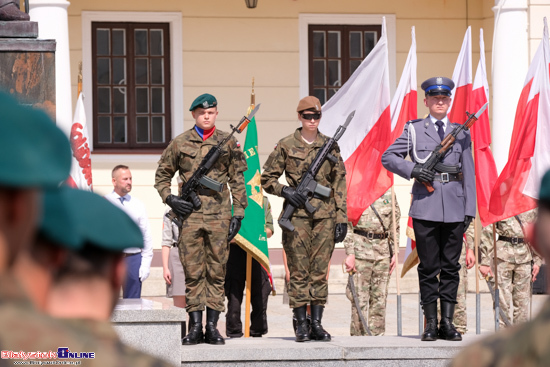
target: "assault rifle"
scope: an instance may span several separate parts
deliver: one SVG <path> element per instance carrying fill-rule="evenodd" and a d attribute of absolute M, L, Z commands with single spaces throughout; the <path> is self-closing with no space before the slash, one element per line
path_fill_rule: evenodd
<path fill-rule="evenodd" d="M 341 137 L 354 116 L 355 110 L 348 115 L 344 124 L 338 127 L 334 136 L 325 142 L 319 151 L 311 164 L 307 170 L 303 175 L 295 191 L 307 197 L 305 208 L 311 215 L 318 209 L 313 207 L 309 201 L 316 194 L 325 197 L 329 197 L 331 193 L 331 189 L 321 185 L 316 182 L 315 177 L 326 159 L 337 165 L 338 159 L 330 153 L 335 144 Z M 291 231 L 295 229 L 290 220 L 296 208 L 288 202 L 287 202 L 282 215 L 278 222 L 281 228 Z"/>
<path fill-rule="evenodd" d="M 250 113 L 248 116 L 244 116 L 236 126 L 230 125 L 232 132 L 213 148 L 211 148 L 189 180 L 182 186 L 180 197 L 184 200 L 191 202 L 195 210 L 199 209 L 202 204 L 197 194 L 197 190 L 202 186 L 218 192 L 222 192 L 224 184 L 206 176 L 215 164 L 223 152 L 222 147 L 228 142 L 235 132 L 240 134 L 246 127 L 259 109 L 260 105 L 259 103 Z M 166 215 L 181 229 L 184 218 L 181 217 L 172 211 Z"/>
<path fill-rule="evenodd" d="M 468 119 L 464 124 L 457 127 L 443 139 L 441 143 L 436 147 L 422 167 L 422 169 L 433 172 L 436 172 L 435 168 L 445 156 L 446 154 L 453 146 L 459 133 L 463 131 L 468 131 L 474 123 L 478 119 L 488 106 L 488 101 L 479 110 L 475 115 L 470 114 L 466 112 Z M 423 182 L 424 185 L 430 193 L 434 191 L 434 189 L 431 183 Z"/>

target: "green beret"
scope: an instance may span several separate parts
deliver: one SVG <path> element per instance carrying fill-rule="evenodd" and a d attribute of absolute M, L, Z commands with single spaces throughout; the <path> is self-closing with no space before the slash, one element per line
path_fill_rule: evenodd
<path fill-rule="evenodd" d="M 0 186 L 17 187 L 55 187 L 67 179 L 70 171 L 71 161 L 71 152 L 69 140 L 66 136 L 45 113 L 37 109 L 21 105 L 10 95 L 0 92 L 0 153 Z"/>
<path fill-rule="evenodd" d="M 545 174 L 542 179 L 539 196 L 539 200 L 541 201 L 548 202 L 550 203 L 550 170 L 545 173 Z"/>
<path fill-rule="evenodd" d="M 143 236 L 137 224 L 121 209 L 117 207 L 104 198 L 91 192 L 81 190 L 71 189 L 69 195 L 74 211 L 76 226 L 83 243 L 114 252 L 121 252 L 127 248 L 133 247 L 144 248 Z"/>
<path fill-rule="evenodd" d="M 217 101 L 215 97 L 213 95 L 206 93 L 207 94 L 203 94 L 198 97 L 193 101 L 189 110 L 192 111 L 199 107 L 202 108 L 206 109 L 214 107 L 218 106 L 217 105 Z"/>
<path fill-rule="evenodd" d="M 70 191 L 76 190 L 62 185 L 62 187 L 45 190 L 43 195 L 42 214 L 41 222 L 39 228 L 39 233 L 57 245 L 73 250 L 80 249 L 83 244 L 82 240 L 78 233 L 74 216 L 75 205 L 71 202 Z"/>

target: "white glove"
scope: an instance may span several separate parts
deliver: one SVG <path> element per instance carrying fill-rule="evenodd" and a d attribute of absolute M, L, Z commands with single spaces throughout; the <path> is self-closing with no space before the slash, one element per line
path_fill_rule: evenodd
<path fill-rule="evenodd" d="M 143 283 L 148 277 L 150 273 L 150 269 L 148 266 L 144 266 L 143 263 L 140 267 L 139 272 L 139 277 L 141 282 Z"/>

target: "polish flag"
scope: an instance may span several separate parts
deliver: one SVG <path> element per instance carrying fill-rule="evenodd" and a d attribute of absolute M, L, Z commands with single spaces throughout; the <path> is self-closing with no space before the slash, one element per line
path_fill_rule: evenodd
<path fill-rule="evenodd" d="M 544 24 L 543 37 L 529 68 L 519 100 L 517 108 L 510 146 L 508 161 L 500 175 L 492 191 L 489 210 L 491 215 L 490 222 L 495 222 L 519 214 L 536 207 L 536 201 L 542 177 L 550 167 L 550 81 L 549 74 L 550 52 L 548 28 L 546 18 L 544 18 Z"/>
<path fill-rule="evenodd" d="M 479 215 L 482 225 L 486 226 L 492 223 L 489 213 L 489 202 L 492 190 L 498 177 L 496 166 L 490 146 L 491 144 L 491 131 L 488 113 L 488 108 L 472 126 L 471 131 L 474 147 L 476 186 L 477 200 Z M 474 81 L 471 101 L 472 105 L 471 113 L 477 112 L 489 99 L 489 88 L 487 78 L 485 59 L 485 52 L 483 34 L 483 29 L 480 29 L 480 57 Z"/>
<path fill-rule="evenodd" d="M 366 208 L 387 191 L 392 184 L 392 174 L 381 165 L 381 156 L 391 143 L 390 87 L 389 76 L 388 48 L 386 31 L 385 18 L 383 18 L 381 37 L 374 48 L 347 81 L 339 90 L 322 108 L 323 116 L 319 129 L 322 133 L 328 136 L 333 136 L 338 126 L 343 124 L 350 112 L 356 110 L 355 116 L 339 141 L 340 150 L 347 172 L 347 208 L 348 220 L 355 225 Z"/>
<path fill-rule="evenodd" d="M 417 118 L 417 59 L 416 50 L 415 27 L 412 27 L 411 32 L 412 42 L 399 84 L 390 106 L 392 119 L 391 124 L 392 137 L 391 142 L 395 141 L 402 133 L 406 122 Z"/>
<path fill-rule="evenodd" d="M 451 122 L 459 123 L 462 124 L 467 120 L 466 111 L 474 113 L 476 111 L 470 111 L 471 101 L 470 103 L 472 88 L 472 57 L 471 34 L 471 27 L 468 27 L 463 42 L 452 77 L 455 87 L 452 92 L 452 98 L 450 110 L 448 117 Z"/>
<path fill-rule="evenodd" d="M 83 190 L 92 191 L 91 153 L 90 153 L 88 132 L 87 127 L 83 101 L 83 94 L 81 93 L 78 98 L 70 134 L 70 140 L 73 156 L 70 174 L 69 178 L 67 180 L 67 184 L 72 187 L 81 189 Z"/>
<path fill-rule="evenodd" d="M 413 222 L 412 217 L 409 216 L 406 230 L 407 242 L 405 253 L 405 260 L 402 267 L 401 278 L 411 269 L 419 263 L 419 259 L 416 248 L 415 236 L 413 226 Z"/>

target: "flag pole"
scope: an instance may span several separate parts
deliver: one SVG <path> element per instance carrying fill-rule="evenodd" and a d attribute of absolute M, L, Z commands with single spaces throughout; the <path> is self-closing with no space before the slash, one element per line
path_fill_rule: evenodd
<path fill-rule="evenodd" d="M 494 302 L 495 316 L 495 331 L 499 331 L 499 314 L 500 310 L 499 299 L 498 271 L 497 266 L 497 255 L 496 232 L 496 224 L 494 223 L 492 224 L 493 248 L 494 274 L 495 288 L 495 298 Z"/>
<path fill-rule="evenodd" d="M 393 184 L 391 188 L 392 208 L 392 231 L 394 247 L 394 254 L 396 259 L 395 264 L 396 285 L 397 293 L 397 335 L 402 337 L 402 318 L 401 309 L 402 311 L 401 303 L 401 299 L 399 277 L 398 273 L 399 255 L 399 245 L 397 240 L 396 221 L 396 216 L 395 193 Z"/>
<path fill-rule="evenodd" d="M 82 67 L 82 62 L 79 63 L 79 68 L 78 81 L 77 98 L 82 92 L 83 84 Z"/>
<path fill-rule="evenodd" d="M 247 255 L 246 270 L 246 286 L 245 309 L 245 327 L 244 334 L 245 338 L 250 338 L 250 319 L 251 297 L 251 280 L 252 258 L 250 252 L 246 251 Z M 252 83 L 251 102 L 248 113 L 251 112 L 255 105 L 254 80 L 254 76 L 252 79 Z"/>
<path fill-rule="evenodd" d="M 475 262 L 476 296 L 476 334 L 481 334 L 480 306 L 480 299 L 479 278 L 479 264 L 478 260 L 479 256 L 479 242 L 480 240 L 478 232 L 479 224 L 479 218 L 476 218 L 474 224 L 474 240 Z"/>

